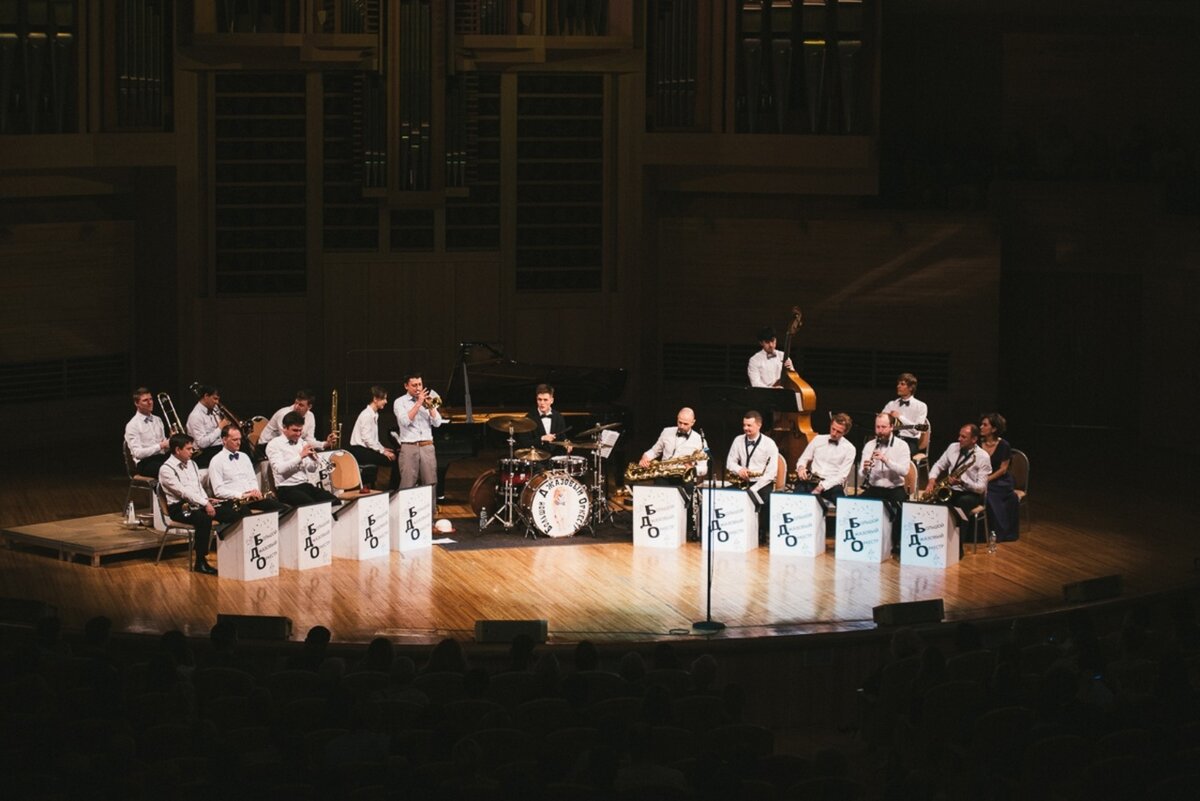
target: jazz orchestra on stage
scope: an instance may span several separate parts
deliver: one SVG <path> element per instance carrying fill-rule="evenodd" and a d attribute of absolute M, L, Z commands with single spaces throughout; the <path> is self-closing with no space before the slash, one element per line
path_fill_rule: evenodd
<path fill-rule="evenodd" d="M 801 317 L 796 308 L 781 350 L 773 329 L 758 331 L 759 350 L 747 361 L 747 392 L 767 410 L 742 407 L 741 433 L 730 442 L 723 462 L 716 461 L 694 409 L 685 405 L 638 458 L 618 473 L 607 462 L 621 434 L 622 423 L 597 423 L 576 431 L 555 405 L 555 387 L 538 383 L 528 413 L 482 414 L 479 419 L 505 439 L 505 455 L 475 479 L 468 499 L 481 527 L 545 538 L 590 534 L 624 509 L 631 486 L 675 487 L 688 539 L 700 538 L 705 490 L 732 489 L 746 493 L 757 520 L 757 541 L 767 543 L 772 492 L 811 494 L 831 516 L 840 499 L 851 496 L 882 501 L 891 520 L 893 553 L 898 546 L 903 503 L 940 503 L 958 510 L 962 538 L 981 507 L 1000 541 L 1017 539 L 1016 506 L 1004 418 L 994 412 L 960 426 L 957 439 L 933 462 L 926 461 L 930 434 L 928 404 L 916 398 L 917 376 L 907 371 L 897 377 L 897 397 L 886 402 L 873 420 L 873 433 L 859 450 L 850 438 L 854 420 L 845 412 L 829 413 L 826 434 L 812 430 L 816 393 L 796 374 L 789 351 Z M 207 560 L 211 531 L 244 515 L 323 503 L 340 506 L 347 485 L 364 495 L 374 491 L 380 466 L 388 468 L 388 493 L 440 482 L 434 432 L 451 421 L 440 395 L 425 384 L 423 373 L 413 370 L 403 376 L 403 391 L 391 405 L 396 427 L 382 432 L 379 414 L 389 407 L 389 393 L 383 386 L 371 386 L 343 450 L 336 389 L 332 394 L 328 434 L 317 439 L 314 394 L 303 389 L 270 417 L 240 418 L 223 405 L 216 386 L 192 383 L 196 402 L 183 425 L 169 394 L 139 387 L 132 394 L 135 412 L 124 428 L 124 454 L 131 475 L 156 480 L 168 518 L 195 526 L 196 571 L 215 572 Z M 330 479 L 335 470 L 351 471 L 350 482 Z"/>

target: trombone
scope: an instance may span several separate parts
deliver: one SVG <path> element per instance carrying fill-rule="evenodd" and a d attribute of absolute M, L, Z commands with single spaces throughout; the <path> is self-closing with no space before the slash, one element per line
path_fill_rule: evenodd
<path fill-rule="evenodd" d="M 184 428 L 177 413 L 170 395 L 166 392 L 159 392 L 156 397 L 163 415 L 167 423 L 169 436 L 184 433 Z"/>

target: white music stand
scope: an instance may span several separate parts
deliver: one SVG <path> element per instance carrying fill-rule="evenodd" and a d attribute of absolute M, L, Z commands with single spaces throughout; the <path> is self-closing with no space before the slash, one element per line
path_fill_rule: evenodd
<path fill-rule="evenodd" d="M 744 553 L 758 548 L 758 516 L 753 501 L 745 491 L 740 489 L 714 489 L 703 493 L 703 500 L 712 499 L 712 512 L 705 510 L 702 515 L 701 544 L 707 553 L 710 525 L 713 531 L 712 551 L 717 552 L 733 552 Z"/>
<path fill-rule="evenodd" d="M 812 558 L 824 554 L 826 550 L 825 523 L 825 510 L 818 497 L 810 493 L 793 493 L 774 492 L 769 497 L 770 526 L 769 531 L 770 543 L 769 548 L 772 556 L 799 556 Z"/>
<path fill-rule="evenodd" d="M 432 533 L 436 508 L 435 488 L 430 484 L 401 490 L 391 494 L 389 502 L 389 520 L 392 550 L 407 553 L 432 549 Z"/>
<path fill-rule="evenodd" d="M 951 567 L 960 561 L 960 536 L 954 509 L 938 504 L 911 502 L 905 502 L 903 506 L 900 542 L 900 560 L 902 566 L 916 566 L 943 569 Z"/>
<path fill-rule="evenodd" d="M 358 560 L 368 560 L 387 556 L 390 550 L 388 493 L 379 492 L 348 499 L 339 510 L 337 518 L 333 523 L 333 555 L 338 558 Z"/>
<path fill-rule="evenodd" d="M 330 501 L 312 505 L 299 507 L 285 517 L 279 526 L 280 566 L 287 569 L 306 570 L 330 565 L 332 560 L 332 513 Z"/>
<path fill-rule="evenodd" d="M 251 581 L 278 576 L 280 564 L 279 531 L 278 513 L 273 511 L 247 515 L 226 528 L 217 546 L 219 573 L 220 578 L 242 581 Z"/>
<path fill-rule="evenodd" d="M 835 530 L 835 557 L 840 560 L 881 563 L 890 558 L 892 524 L 882 500 L 866 498 L 843 497 L 838 500 Z"/>
<path fill-rule="evenodd" d="M 635 484 L 632 488 L 633 498 L 633 543 L 635 548 L 642 547 L 673 549 L 681 547 L 686 542 L 686 505 L 680 488 L 674 487 Z"/>

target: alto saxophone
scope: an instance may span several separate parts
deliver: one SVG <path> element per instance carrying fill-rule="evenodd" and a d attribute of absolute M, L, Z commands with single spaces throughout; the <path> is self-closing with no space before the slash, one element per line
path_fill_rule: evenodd
<path fill-rule="evenodd" d="M 975 454 L 973 451 L 964 462 L 944 476 L 939 478 L 930 491 L 919 494 L 917 499 L 921 501 L 933 501 L 939 503 L 948 503 L 953 496 L 954 489 L 951 485 L 952 480 L 960 478 L 971 467 L 975 460 Z"/>
<path fill-rule="evenodd" d="M 696 470 L 695 463 L 707 460 L 709 456 L 702 450 L 698 449 L 693 454 L 676 457 L 669 459 L 653 461 L 649 466 L 643 468 L 638 463 L 632 462 L 628 464 L 625 473 L 625 482 L 633 483 L 661 478 L 681 478 L 684 482 L 691 483 L 696 479 Z"/>

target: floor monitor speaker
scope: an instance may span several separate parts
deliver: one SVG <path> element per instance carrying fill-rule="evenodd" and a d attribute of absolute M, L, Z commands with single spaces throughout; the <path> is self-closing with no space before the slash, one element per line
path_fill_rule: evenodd
<path fill-rule="evenodd" d="M 510 643 L 517 636 L 523 634 L 528 636 L 536 643 L 540 644 L 546 641 L 548 633 L 548 621 L 543 619 L 533 620 L 476 620 L 475 625 L 475 641 L 479 643 Z"/>
<path fill-rule="evenodd" d="M 878 626 L 901 626 L 940 622 L 944 616 L 944 604 L 942 598 L 918 601 L 888 604 L 874 607 L 873 612 L 873 619 Z"/>

